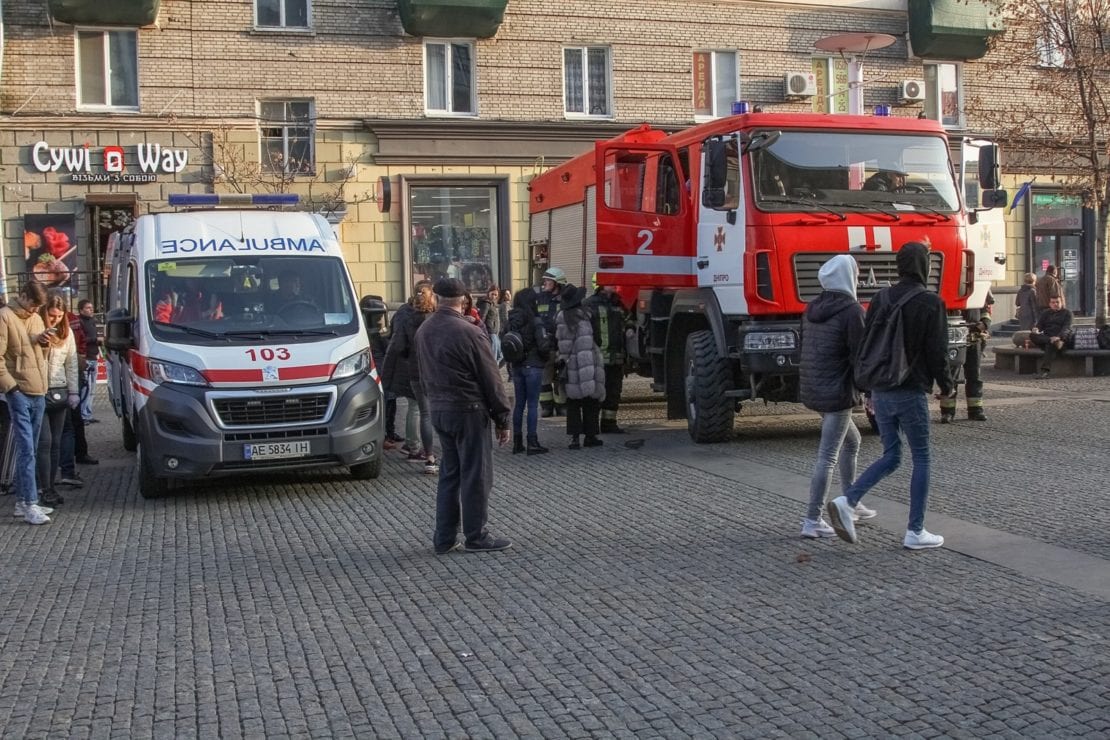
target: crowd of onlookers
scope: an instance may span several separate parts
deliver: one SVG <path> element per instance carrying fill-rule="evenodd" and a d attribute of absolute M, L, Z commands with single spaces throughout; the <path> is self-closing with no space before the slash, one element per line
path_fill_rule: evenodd
<path fill-rule="evenodd" d="M 0 410 L 3 440 L 0 481 L 16 498 L 13 514 L 31 524 L 46 524 L 55 508 L 65 503 L 58 487 L 81 488 L 84 484 L 76 466 L 98 464 L 89 454 L 84 426 L 97 421 L 92 415 L 92 390 L 95 384 L 99 346 L 92 302 L 86 299 L 79 301 L 76 314 L 69 310 L 67 295 L 59 291 L 48 292 L 41 283 L 30 281 L 0 309 L 0 391 L 4 392 Z"/>

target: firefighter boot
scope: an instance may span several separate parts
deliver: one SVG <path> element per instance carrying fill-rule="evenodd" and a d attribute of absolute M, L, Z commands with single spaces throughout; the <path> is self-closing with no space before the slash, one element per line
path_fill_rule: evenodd
<path fill-rule="evenodd" d="M 542 446 L 539 441 L 537 436 L 528 436 L 527 441 L 527 449 L 526 453 L 528 456 L 542 454 L 549 452 L 548 448 Z"/>
<path fill-rule="evenodd" d="M 987 421 L 982 405 L 982 398 L 975 398 L 973 399 L 968 399 L 967 416 L 969 420 L 978 421 Z"/>
<path fill-rule="evenodd" d="M 522 433 L 518 432 L 513 432 L 513 441 L 512 454 L 517 454 L 525 451 Z"/>
<path fill-rule="evenodd" d="M 600 433 L 605 434 L 626 434 L 627 432 L 623 429 L 619 427 L 616 420 L 612 419 L 613 420 L 601 420 L 600 425 Z"/>
<path fill-rule="evenodd" d="M 555 405 L 553 401 L 541 401 L 540 405 L 541 407 L 541 417 L 546 418 L 553 417 L 555 414 Z"/>
<path fill-rule="evenodd" d="M 947 424 L 954 421 L 956 413 L 956 403 L 954 397 L 941 399 L 940 409 L 941 415 L 940 420 L 942 424 Z"/>

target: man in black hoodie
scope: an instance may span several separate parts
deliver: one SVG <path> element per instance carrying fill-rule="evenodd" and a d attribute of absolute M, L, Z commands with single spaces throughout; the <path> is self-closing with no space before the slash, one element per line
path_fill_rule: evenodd
<path fill-rule="evenodd" d="M 951 396 L 953 384 L 946 361 L 947 347 L 947 329 L 946 308 L 939 296 L 925 289 L 929 271 L 929 248 L 915 241 L 903 245 L 896 257 L 900 282 L 882 290 L 871 301 L 866 318 L 865 335 L 883 307 L 897 302 L 909 292 L 918 292 L 901 307 L 906 357 L 910 366 L 909 376 L 901 385 L 892 389 L 871 391 L 884 454 L 860 476 L 845 494 L 829 502 L 827 509 L 830 522 L 840 538 L 851 543 L 858 542 L 852 516 L 853 509 L 871 488 L 900 466 L 903 433 L 910 449 L 913 465 L 910 488 L 910 507 L 908 524 L 903 544 L 908 549 L 936 548 L 943 545 L 943 537 L 930 533 L 923 528 L 930 481 L 929 394 L 936 383 L 942 396 Z"/>

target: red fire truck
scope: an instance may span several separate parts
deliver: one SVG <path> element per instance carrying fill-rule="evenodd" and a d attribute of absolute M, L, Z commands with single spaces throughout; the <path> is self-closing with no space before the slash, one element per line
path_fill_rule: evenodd
<path fill-rule="evenodd" d="M 994 269 L 994 243 L 973 233 L 984 211 L 1005 203 L 1006 194 L 998 188 L 998 151 L 990 142 L 966 140 L 953 157 L 947 132 L 936 122 L 896 117 L 773 113 L 753 113 L 727 117 L 670 134 L 644 124 L 534 178 L 530 184 L 530 239 L 534 253 L 565 270 L 571 283 L 584 284 L 596 273 L 599 284 L 615 285 L 636 322 L 626 349 L 640 374 L 653 378 L 653 389 L 666 394 L 668 418 L 687 418 L 690 436 L 698 443 L 728 439 L 743 400 L 796 401 L 798 396 L 799 328 L 804 305 L 819 294 L 818 269 L 835 254 L 850 253 L 860 266 L 859 299 L 865 303 L 882 287 L 897 281 L 895 253 L 907 241 L 925 242 L 931 246 L 930 289 L 939 293 L 950 311 L 950 358 L 956 362 L 968 336 L 959 315 L 971 299 L 982 300 Z"/>

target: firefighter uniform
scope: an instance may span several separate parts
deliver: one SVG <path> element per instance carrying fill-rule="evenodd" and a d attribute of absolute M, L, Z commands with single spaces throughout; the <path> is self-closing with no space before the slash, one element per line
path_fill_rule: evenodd
<path fill-rule="evenodd" d="M 991 307 L 995 301 L 989 290 L 984 308 L 964 310 L 963 315 L 969 329 L 968 344 L 963 370 L 965 381 L 964 389 L 967 407 L 968 420 L 985 421 L 986 417 L 983 408 L 983 383 L 981 377 L 981 362 L 991 324 Z M 955 419 L 957 402 L 957 391 L 950 396 L 940 400 L 941 422 L 948 423 Z"/>
<path fill-rule="evenodd" d="M 604 288 L 596 287 L 594 295 L 585 303 L 591 312 L 595 340 L 599 345 L 605 372 L 605 397 L 601 404 L 600 433 L 624 433 L 617 423 L 617 413 L 620 402 L 625 372 L 625 357 L 624 336 L 626 316 L 618 296 L 614 293 L 607 292 Z"/>
<path fill-rule="evenodd" d="M 567 283 L 565 272 L 561 268 L 553 267 L 544 272 L 538 292 L 536 311 L 538 316 L 543 322 L 549 336 L 554 337 L 556 316 L 560 306 L 560 293 Z M 556 388 L 554 382 L 554 365 L 557 353 L 553 352 L 544 368 L 542 377 L 539 398 L 542 417 L 550 417 L 562 412 L 566 401 L 561 389 Z M 548 280 L 554 283 L 554 290 L 549 290 Z"/>

